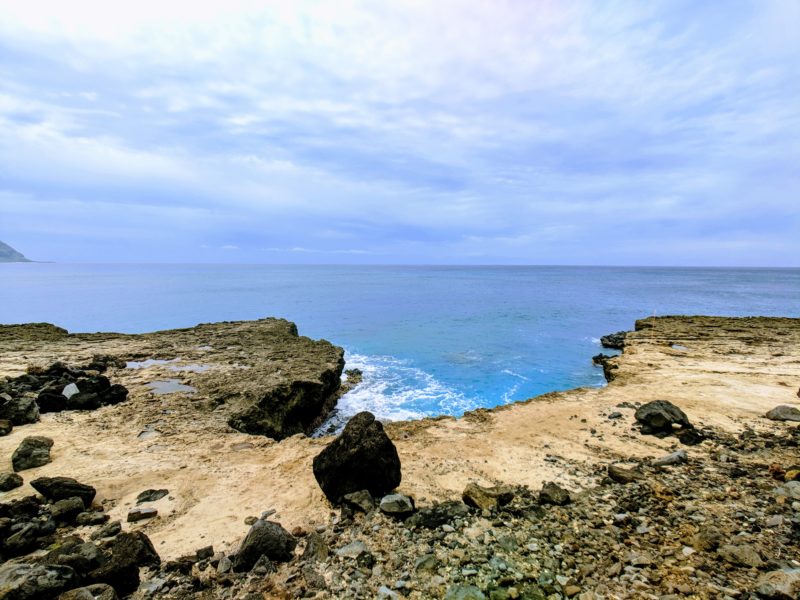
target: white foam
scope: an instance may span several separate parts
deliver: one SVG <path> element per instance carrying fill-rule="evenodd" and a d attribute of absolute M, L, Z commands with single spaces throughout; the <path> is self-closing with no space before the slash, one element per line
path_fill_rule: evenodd
<path fill-rule="evenodd" d="M 529 381 L 529 378 L 525 376 L 515 372 L 509 369 L 503 369 L 501 372 L 508 375 L 519 378 L 520 379 L 524 381 Z"/>

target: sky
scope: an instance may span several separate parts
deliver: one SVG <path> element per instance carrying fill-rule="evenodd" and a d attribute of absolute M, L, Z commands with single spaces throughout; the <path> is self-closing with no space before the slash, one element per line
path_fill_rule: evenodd
<path fill-rule="evenodd" d="M 0 0 L 0 238 L 33 259 L 72 262 L 168 262 L 800 266 L 800 0 L 637 1 L 439 0 L 310 2 L 142 0 L 123 3 L 89 0 Z"/>

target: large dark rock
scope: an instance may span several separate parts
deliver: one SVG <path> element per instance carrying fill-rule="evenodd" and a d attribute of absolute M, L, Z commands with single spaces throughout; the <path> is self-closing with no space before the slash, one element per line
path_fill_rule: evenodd
<path fill-rule="evenodd" d="M 56 501 L 76 497 L 80 498 L 86 507 L 90 506 L 96 494 L 96 490 L 92 486 L 80 483 L 74 479 L 66 477 L 41 477 L 30 482 L 30 485 L 47 499 L 51 501 Z"/>
<path fill-rule="evenodd" d="M 769 411 L 765 415 L 768 419 L 780 421 L 800 421 L 800 409 L 789 405 L 779 405 Z"/>
<path fill-rule="evenodd" d="M 242 572 L 250 571 L 262 555 L 273 561 L 283 562 L 291 559 L 297 543 L 295 538 L 278 523 L 259 519 L 253 525 L 241 545 L 233 561 L 233 567 L 235 571 Z"/>
<path fill-rule="evenodd" d="M 396 488 L 401 483 L 401 466 L 396 448 L 385 432 L 381 423 L 369 412 L 361 412 L 353 417 L 347 424 L 342 433 L 313 460 L 313 471 L 316 479 L 328 499 L 337 504 L 345 494 L 367 489 L 374 497 L 380 497 Z"/>
<path fill-rule="evenodd" d="M 112 586 L 119 595 L 124 596 L 136 590 L 140 584 L 139 567 L 145 566 L 158 567 L 161 561 L 150 540 L 144 533 L 138 531 L 121 533 L 115 537 L 110 547 L 111 555 L 104 564 L 89 573 L 88 580 L 94 583 L 102 583 Z"/>
<path fill-rule="evenodd" d="M 8 420 L 15 426 L 28 424 L 37 422 L 39 419 L 39 409 L 34 397 L 26 396 L 19 396 L 13 397 L 8 394 L 0 394 L 0 419 Z"/>
<path fill-rule="evenodd" d="M 617 349 L 621 350 L 624 349 L 625 340 L 627 333 L 626 331 L 620 331 L 615 333 L 609 334 L 601 337 L 600 341 L 602 346 L 606 348 Z"/>
<path fill-rule="evenodd" d="M 54 443 L 52 439 L 42 436 L 31 436 L 25 438 L 14 452 L 12 456 L 12 465 L 15 472 L 38 467 L 48 464 L 51 460 L 50 455 L 50 450 Z"/>
<path fill-rule="evenodd" d="M 74 587 L 78 584 L 78 577 L 74 570 L 68 566 L 16 563 L 8 562 L 0 567 L 0 597 L 4 600 L 52 600 L 58 597 L 61 593 Z"/>
<path fill-rule="evenodd" d="M 693 427 L 689 420 L 687 415 L 679 408 L 670 402 L 663 400 L 656 400 L 645 404 L 638 408 L 635 413 L 635 418 L 641 425 L 641 432 L 647 434 L 672 433 L 676 425 L 677 426 L 688 429 Z"/>
<path fill-rule="evenodd" d="M 107 557 L 98 546 L 90 542 L 84 542 L 79 536 L 71 536 L 60 540 L 57 545 L 39 560 L 44 564 L 69 566 L 83 579 L 92 571 L 107 562 Z"/>

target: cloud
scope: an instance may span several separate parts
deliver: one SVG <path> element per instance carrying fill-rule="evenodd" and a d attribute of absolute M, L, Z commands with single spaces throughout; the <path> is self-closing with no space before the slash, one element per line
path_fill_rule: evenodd
<path fill-rule="evenodd" d="M 33 0 L 0 4 L 0 239 L 17 230 L 17 245 L 80 260 L 227 260 L 235 244 L 237 260 L 340 260 L 379 262 L 504 262 L 709 264 L 797 264 L 800 178 L 800 112 L 796 100 L 800 43 L 790 24 L 800 21 L 800 4 L 775 0 L 718 7 L 687 2 L 640 3 L 475 1 L 411 2 L 138 2 L 119 7 L 88 0 L 65 3 Z M 109 234 L 123 241 L 109 248 Z"/>

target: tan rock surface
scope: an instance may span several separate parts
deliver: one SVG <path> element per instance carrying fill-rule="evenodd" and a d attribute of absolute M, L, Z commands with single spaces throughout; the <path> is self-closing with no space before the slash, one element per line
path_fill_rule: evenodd
<path fill-rule="evenodd" d="M 67 475 L 97 487 L 98 496 L 114 518 L 123 520 L 139 492 L 148 488 L 168 488 L 171 495 L 151 504 L 160 512 L 155 519 L 125 526 L 146 531 L 163 557 L 173 558 L 209 544 L 223 550 L 234 547 L 247 531 L 244 518 L 272 508 L 287 529 L 327 522 L 330 509 L 313 477 L 310 462 L 328 441 L 295 436 L 280 443 L 231 430 L 214 400 L 224 391 L 210 374 L 219 370 L 233 386 L 247 386 L 251 353 L 273 353 L 278 372 L 282 350 L 252 330 L 250 336 L 233 331 L 233 323 L 205 326 L 202 341 L 195 329 L 165 335 L 125 336 L 106 334 L 27 340 L 24 335 L 0 339 L 0 375 L 19 375 L 29 365 L 44 365 L 57 359 L 82 365 L 94 354 L 115 354 L 130 360 L 152 358 L 178 361 L 135 369 L 113 369 L 108 376 L 131 389 L 129 401 L 87 413 L 69 412 L 43 415 L 41 423 L 18 427 L 0 441 L 0 458 L 7 461 L 23 436 L 45 435 L 55 440 L 50 465 L 24 472 L 26 486 L 2 495 L 3 501 L 33 493 L 26 481 L 39 476 Z M 551 479 L 575 490 L 596 483 L 609 461 L 664 454 L 678 443 L 674 438 L 659 439 L 631 430 L 634 409 L 616 406 L 665 398 L 683 408 L 693 423 L 738 432 L 746 424 L 767 429 L 783 426 L 761 418 L 775 404 L 799 405 L 796 392 L 800 384 L 800 319 L 669 317 L 641 321 L 637 332 L 629 334 L 614 382 L 605 388 L 586 388 L 550 394 L 491 411 L 479 410 L 460 419 L 444 418 L 391 424 L 386 428 L 397 444 L 403 466 L 402 492 L 415 496 L 419 503 L 459 497 L 469 480 L 485 485 L 526 484 L 534 488 Z M 147 383 L 168 378 L 197 388 L 195 393 L 153 394 Z M 188 365 L 209 365 L 204 374 L 170 369 Z M 622 419 L 607 419 L 614 410 L 624 413 Z M 703 453 L 702 446 L 689 449 L 690 453 Z M 231 346 L 229 336 L 239 337 Z"/>

